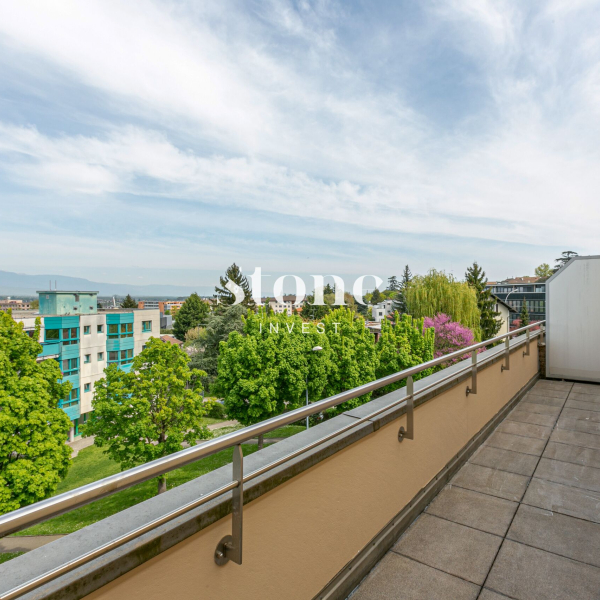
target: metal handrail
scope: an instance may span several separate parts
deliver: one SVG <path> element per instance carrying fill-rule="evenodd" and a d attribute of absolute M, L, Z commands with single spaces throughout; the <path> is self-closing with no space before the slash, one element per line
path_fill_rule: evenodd
<path fill-rule="evenodd" d="M 223 450 L 240 444 L 275 429 L 298 421 L 349 400 L 407 378 L 412 385 L 412 377 L 421 372 L 454 359 L 463 357 L 480 349 L 535 327 L 543 325 L 546 321 L 540 321 L 518 329 L 369 383 L 234 432 L 175 453 L 34 504 L 0 516 L 0 537 L 124 489 Z M 473 366 L 469 365 L 410 394 L 391 403 L 315 441 L 244 476 L 240 465 L 237 479 L 164 515 L 7 592 L 0 600 L 9 600 L 25 593 L 104 554 L 177 517 L 190 511 L 229 491 L 241 491 L 243 484 L 295 458 L 337 436 L 366 422 L 374 417 L 410 400 L 412 409 L 413 396 L 422 394 L 434 386 L 457 377 L 470 370 Z M 503 349 L 478 364 L 483 365 L 510 349 Z M 526 343 L 544 331 L 540 330 L 532 336 L 527 334 Z"/>
<path fill-rule="evenodd" d="M 289 425 L 313 415 L 416 374 L 495 343 L 545 323 L 540 321 L 465 348 L 352 389 L 340 393 L 309 405 L 284 413 L 261 422 L 185 449 L 133 468 L 0 516 L 0 537 L 4 536 L 70 510 L 171 471 L 284 426 Z"/>

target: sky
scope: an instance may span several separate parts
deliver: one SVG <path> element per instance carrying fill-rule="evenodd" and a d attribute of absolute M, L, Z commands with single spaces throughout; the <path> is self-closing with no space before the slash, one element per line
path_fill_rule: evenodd
<path fill-rule="evenodd" d="M 113 282 L 209 285 L 234 261 L 249 275 L 258 265 L 265 274 L 338 274 L 351 282 L 357 275 L 399 276 L 407 263 L 415 274 L 434 268 L 463 277 L 466 267 L 477 260 L 491 280 L 531 274 L 541 262 L 552 263 L 562 250 L 599 255 L 600 2 L 585 0 L 511 1 L 497 0 L 347 1 L 230 0 L 42 1 L 21 0 L 0 7 L 0 269 L 30 274 L 55 273 Z"/>

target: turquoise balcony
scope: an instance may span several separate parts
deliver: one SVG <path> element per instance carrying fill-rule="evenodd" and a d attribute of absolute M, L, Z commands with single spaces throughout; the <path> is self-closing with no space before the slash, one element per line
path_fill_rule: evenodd
<path fill-rule="evenodd" d="M 55 358 L 60 354 L 61 348 L 60 341 L 54 342 L 44 342 L 40 345 L 42 345 L 42 352 L 38 355 L 38 359 Z"/>

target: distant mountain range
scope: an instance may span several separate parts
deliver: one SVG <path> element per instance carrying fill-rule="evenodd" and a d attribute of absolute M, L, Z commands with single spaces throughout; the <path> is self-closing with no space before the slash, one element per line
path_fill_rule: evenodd
<path fill-rule="evenodd" d="M 13 296 L 36 296 L 36 290 L 48 290 L 50 280 L 53 288 L 56 280 L 59 290 L 98 291 L 100 296 L 110 296 L 114 295 L 123 296 L 129 293 L 135 298 L 152 297 L 169 298 L 186 297 L 195 292 L 203 296 L 211 296 L 214 292 L 214 287 L 208 286 L 199 286 L 195 287 L 157 284 L 141 285 L 95 282 L 86 279 L 53 274 L 29 275 L 10 272 L 0 270 L 0 296 L 8 295 Z"/>

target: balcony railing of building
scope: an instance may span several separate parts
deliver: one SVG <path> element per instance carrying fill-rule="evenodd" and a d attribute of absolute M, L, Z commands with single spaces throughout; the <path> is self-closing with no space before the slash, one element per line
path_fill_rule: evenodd
<path fill-rule="evenodd" d="M 0 591 L 0 600 L 11 600 L 34 590 L 154 530 L 227 493 L 232 492 L 231 521 L 231 533 L 220 540 L 214 549 L 213 562 L 221 567 L 230 561 L 242 564 L 243 535 L 244 485 L 332 440 L 337 437 L 392 412 L 395 419 L 404 414 L 407 421 L 397 430 L 397 441 L 414 440 L 419 434 L 419 422 L 414 419 L 415 402 L 425 396 L 438 393 L 441 385 L 451 381 L 469 381 L 462 393 L 467 398 L 478 395 L 478 371 L 489 364 L 501 361 L 501 372 L 511 370 L 511 353 L 514 361 L 515 348 L 524 347 L 523 357 L 530 356 L 530 343 L 544 333 L 544 320 L 493 338 L 314 403 L 188 448 L 167 456 L 0 516 L 0 537 L 16 532 L 40 522 L 189 464 L 229 448 L 233 448 L 232 477 L 230 481 L 205 494 L 69 560 L 8 590 Z M 244 472 L 244 459 L 241 445 L 258 437 L 379 389 L 405 380 L 404 394 L 374 410 L 369 410 L 369 404 L 361 406 L 363 416 L 280 457 L 249 472 Z M 414 377 L 425 370 L 447 364 L 456 359 L 463 361 L 438 373 L 432 382 L 422 378 L 416 390 Z M 470 360 L 461 360 L 470 353 Z"/>

